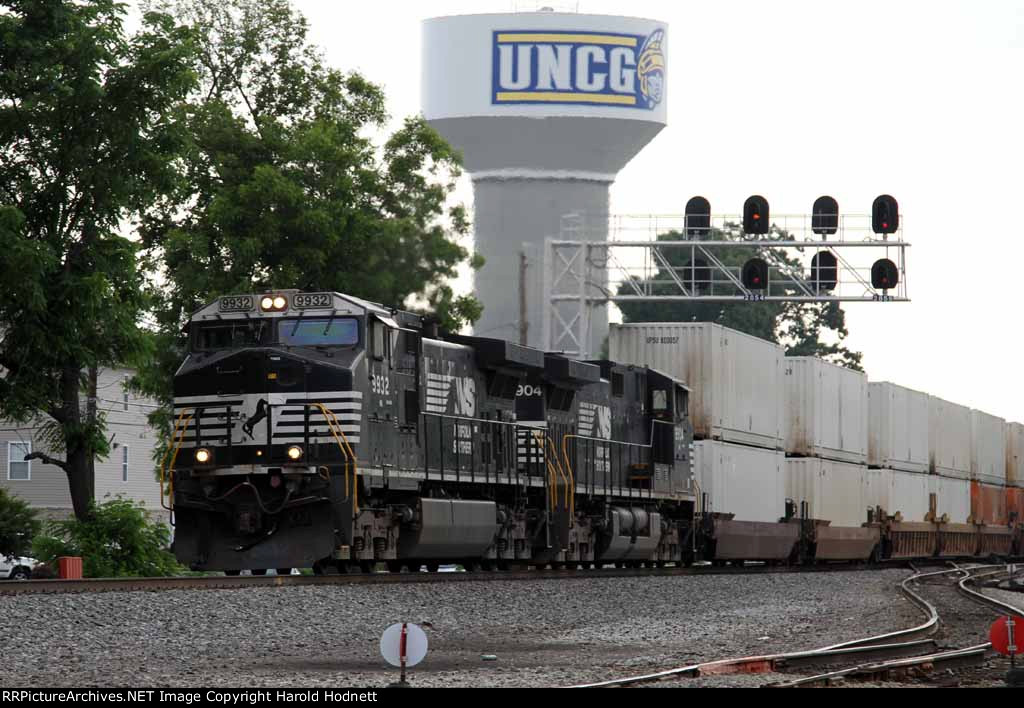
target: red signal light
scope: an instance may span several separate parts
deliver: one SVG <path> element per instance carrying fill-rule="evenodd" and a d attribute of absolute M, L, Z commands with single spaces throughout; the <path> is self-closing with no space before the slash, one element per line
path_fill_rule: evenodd
<path fill-rule="evenodd" d="M 752 218 L 753 218 L 755 221 L 760 220 L 760 216 L 758 213 L 754 213 Z"/>

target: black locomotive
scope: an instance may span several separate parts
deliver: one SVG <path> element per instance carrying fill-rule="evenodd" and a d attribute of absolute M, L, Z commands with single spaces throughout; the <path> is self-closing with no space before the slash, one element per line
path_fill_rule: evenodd
<path fill-rule="evenodd" d="M 339 294 L 287 292 L 221 298 L 194 314 L 189 324 L 190 352 L 174 379 L 176 426 L 171 450 L 170 483 L 177 559 L 194 569 L 235 571 L 310 567 L 324 573 L 386 563 L 391 570 L 458 562 L 474 568 L 518 564 L 584 567 L 597 563 L 658 564 L 691 559 L 694 505 L 687 389 L 682 383 L 656 371 L 604 361 L 585 362 L 499 340 L 438 334 L 418 316 Z"/>

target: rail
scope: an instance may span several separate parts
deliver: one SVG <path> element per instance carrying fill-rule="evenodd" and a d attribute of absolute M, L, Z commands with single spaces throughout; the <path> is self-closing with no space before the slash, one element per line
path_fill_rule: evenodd
<path fill-rule="evenodd" d="M 592 688 L 619 687 L 642 683 L 650 683 L 666 679 L 738 673 L 758 673 L 772 671 L 785 666 L 788 662 L 861 655 L 868 648 L 879 650 L 884 646 L 902 648 L 906 642 L 935 633 L 939 621 L 937 609 L 909 587 L 910 583 L 920 578 L 966 571 L 954 568 L 935 572 L 925 573 L 916 572 L 901 583 L 900 588 L 904 595 L 927 616 L 925 622 L 910 628 L 841 643 L 807 651 L 780 653 L 714 661 L 679 667 L 658 672 L 599 682 L 570 686 L 574 688 Z"/>

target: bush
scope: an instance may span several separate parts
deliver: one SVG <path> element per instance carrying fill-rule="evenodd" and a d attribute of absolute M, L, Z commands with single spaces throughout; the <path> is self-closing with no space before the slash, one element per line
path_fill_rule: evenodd
<path fill-rule="evenodd" d="M 40 531 L 41 525 L 36 516 L 36 511 L 30 508 L 26 502 L 0 488 L 0 556 L 23 556 L 29 552 L 33 539 Z"/>
<path fill-rule="evenodd" d="M 34 556 L 43 563 L 54 565 L 59 556 L 80 556 L 83 560 L 83 576 L 88 577 L 154 577 L 175 575 L 183 570 L 168 550 L 170 536 L 168 527 L 161 523 L 150 521 L 142 505 L 119 497 L 98 505 L 93 503 L 90 517 L 84 521 L 74 518 L 49 523 L 46 535 L 37 538 L 33 546 Z"/>

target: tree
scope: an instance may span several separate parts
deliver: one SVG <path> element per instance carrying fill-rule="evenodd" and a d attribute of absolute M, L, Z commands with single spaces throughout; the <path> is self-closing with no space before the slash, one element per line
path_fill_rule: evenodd
<path fill-rule="evenodd" d="M 51 567 L 59 556 L 78 556 L 83 558 L 83 573 L 85 577 L 156 577 L 174 575 L 183 570 L 168 550 L 170 535 L 167 525 L 149 520 L 141 504 L 118 497 L 93 506 L 87 520 L 75 518 L 50 523 L 46 535 L 38 537 L 33 545 L 33 555 Z"/>
<path fill-rule="evenodd" d="M 38 534 L 41 526 L 36 517 L 36 512 L 24 501 L 0 488 L 0 557 L 9 556 L 23 556 L 31 546 L 33 538 Z"/>
<path fill-rule="evenodd" d="M 144 303 L 136 244 L 118 233 L 123 224 L 169 188 L 175 174 L 171 164 L 183 141 L 172 111 L 194 85 L 189 34 L 160 13 L 146 13 L 139 33 L 129 39 L 123 31 L 124 6 L 112 1 L 14 0 L 0 16 L 0 288 L 0 416 L 18 421 L 45 420 L 44 438 L 50 453 L 34 452 L 29 456 L 60 467 L 66 472 L 76 516 L 85 518 L 93 492 L 93 462 L 108 451 L 102 419 L 92 406 L 83 411 L 82 394 L 95 367 L 130 362 L 144 343 L 137 325 Z"/>
<path fill-rule="evenodd" d="M 480 306 L 473 297 L 455 297 L 447 281 L 471 255 L 456 239 L 469 230 L 465 209 L 446 205 L 459 171 L 460 156 L 420 117 L 410 118 L 379 147 L 370 137 L 382 131 L 388 119 L 383 91 L 355 73 L 344 74 L 325 65 L 319 51 L 307 42 L 307 21 L 285 0 L 166 0 L 159 5 L 193 28 L 199 38 L 200 85 L 186 106 L 192 143 L 184 163 L 185 189 L 148 216 L 143 232 L 148 254 L 166 279 L 154 288 L 160 329 L 154 362 L 137 380 L 143 390 L 168 402 L 172 374 L 185 355 L 184 323 L 193 310 L 222 294 L 292 288 L 319 291 L 335 290 L 398 307 L 414 296 L 440 316 L 443 325 L 453 329 L 480 316 Z"/>
<path fill-rule="evenodd" d="M 848 333 L 845 323 L 845 314 L 838 303 L 759 302 L 755 303 L 717 303 L 697 302 L 643 302 L 618 304 L 625 322 L 712 322 L 784 345 L 788 356 L 815 356 L 852 369 L 861 370 L 862 355 L 842 345 Z M 759 255 L 772 263 L 800 269 L 800 262 L 790 257 L 781 249 L 768 249 L 759 253 L 755 248 L 732 247 L 728 249 L 714 249 L 714 255 L 725 265 L 738 270 L 749 259 Z M 640 281 L 641 286 L 655 294 L 678 294 L 678 288 L 664 267 L 660 267 L 649 283 Z M 666 249 L 665 253 L 669 264 L 678 276 L 684 279 L 691 278 L 689 249 Z M 721 229 L 713 228 L 706 240 L 742 241 L 741 225 L 728 223 Z M 773 226 L 767 238 L 775 240 L 790 240 L 790 234 Z M 659 235 L 659 240 L 679 241 L 685 239 L 678 231 Z M 724 276 L 715 276 L 715 292 L 730 287 Z M 628 295 L 634 292 L 629 282 L 619 287 L 619 294 Z"/>

